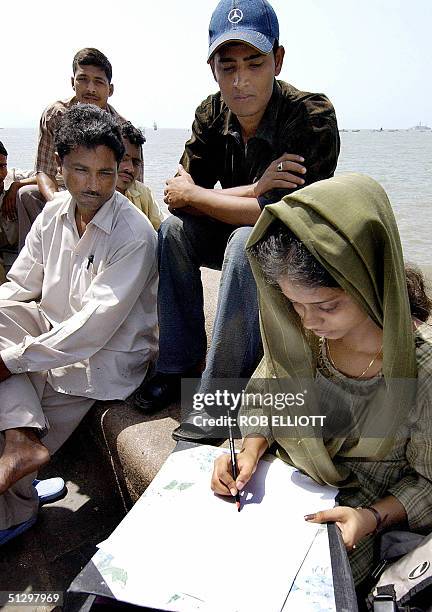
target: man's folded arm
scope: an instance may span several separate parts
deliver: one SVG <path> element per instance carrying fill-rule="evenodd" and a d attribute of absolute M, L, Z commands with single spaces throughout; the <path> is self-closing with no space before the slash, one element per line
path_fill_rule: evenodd
<path fill-rule="evenodd" d="M 83 303 L 82 309 L 64 321 L 56 325 L 49 331 L 37 337 L 27 336 L 22 343 L 3 350 L 0 354 L 6 366 L 12 373 L 23 372 L 41 371 L 69 365 L 89 358 L 105 346 L 127 317 L 137 300 L 145 285 L 157 277 L 156 256 L 156 236 L 149 236 L 147 240 L 128 243 L 119 249 L 111 263 L 95 277 L 82 299 Z M 156 293 L 156 281 L 153 285 L 148 287 Z"/>
<path fill-rule="evenodd" d="M 261 212 L 257 199 L 252 197 L 244 197 L 223 193 L 219 193 L 215 190 L 206 189 L 195 185 L 194 194 L 191 198 L 190 203 L 192 207 L 206 215 L 223 222 L 234 225 L 254 225 L 258 218 Z"/>
<path fill-rule="evenodd" d="M 307 173 L 301 176 L 305 181 L 303 187 L 313 183 L 333 176 L 337 166 L 337 162 L 340 151 L 340 141 L 337 123 L 335 115 L 332 111 L 327 118 L 319 118 L 310 122 L 297 137 L 297 142 L 290 142 L 286 147 L 291 149 L 288 153 L 294 153 L 303 157 Z M 295 192 L 298 188 L 293 189 L 274 189 L 263 194 L 257 199 L 262 210 L 266 205 L 280 201 L 283 197 Z"/>
<path fill-rule="evenodd" d="M 55 131 L 58 126 L 58 110 L 49 107 L 43 113 L 40 120 L 39 131 L 39 138 L 36 162 L 36 176 L 38 188 L 40 192 L 47 201 L 51 201 L 58 190 L 58 186 L 56 180 L 57 166 L 55 160 L 55 150 L 54 137 Z"/>
<path fill-rule="evenodd" d="M 47 201 L 51 201 L 54 197 L 54 195 L 59 189 L 54 175 L 49 175 L 41 171 L 39 171 L 36 176 L 38 190 Z"/>

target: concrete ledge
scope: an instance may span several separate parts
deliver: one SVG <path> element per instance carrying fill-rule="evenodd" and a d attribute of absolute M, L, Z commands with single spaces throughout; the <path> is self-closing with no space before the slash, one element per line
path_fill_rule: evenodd
<path fill-rule="evenodd" d="M 171 433 L 179 423 L 180 409 L 175 405 L 154 415 L 147 416 L 135 409 L 131 404 L 124 402 L 113 402 L 111 403 L 98 403 L 88 419 L 88 425 L 102 450 L 108 468 L 114 470 L 118 487 L 124 499 L 126 506 L 130 507 L 143 493 L 175 446 Z"/>

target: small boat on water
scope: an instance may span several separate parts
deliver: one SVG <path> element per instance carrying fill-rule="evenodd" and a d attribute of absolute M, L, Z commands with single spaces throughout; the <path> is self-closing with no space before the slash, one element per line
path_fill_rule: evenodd
<path fill-rule="evenodd" d="M 431 131 L 431 129 L 430 127 L 419 122 L 419 124 L 411 128 L 409 128 L 409 131 Z"/>
<path fill-rule="evenodd" d="M 154 121 L 153 124 L 153 129 L 156 131 L 158 128 L 156 121 Z"/>

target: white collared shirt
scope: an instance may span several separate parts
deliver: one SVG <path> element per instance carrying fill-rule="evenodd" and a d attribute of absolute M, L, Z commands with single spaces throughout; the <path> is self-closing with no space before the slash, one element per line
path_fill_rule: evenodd
<path fill-rule="evenodd" d="M 8 275 L 8 281 L 0 287 L 0 299 L 23 301 L 36 300 L 49 330 L 38 337 L 26 336 L 22 343 L 4 349 L 0 354 L 7 368 L 13 373 L 49 370 L 48 379 L 53 388 L 59 392 L 98 399 L 124 399 L 133 392 L 144 378 L 150 360 L 154 360 L 157 350 L 157 236 L 148 219 L 123 196 L 117 192 L 99 209 L 80 239 L 75 222 L 75 204 L 69 192 L 59 192 L 52 203 L 47 203 L 33 225 L 23 249 Z"/>

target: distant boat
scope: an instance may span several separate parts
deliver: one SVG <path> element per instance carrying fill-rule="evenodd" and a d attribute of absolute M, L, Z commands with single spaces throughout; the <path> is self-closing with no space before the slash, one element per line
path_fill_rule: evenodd
<path fill-rule="evenodd" d="M 419 124 L 411 128 L 410 127 L 410 131 L 429 131 L 432 129 L 426 125 L 425 125 L 420 122 L 419 123 Z"/>
<path fill-rule="evenodd" d="M 158 128 L 156 121 L 154 121 L 153 124 L 153 129 L 156 131 Z"/>

